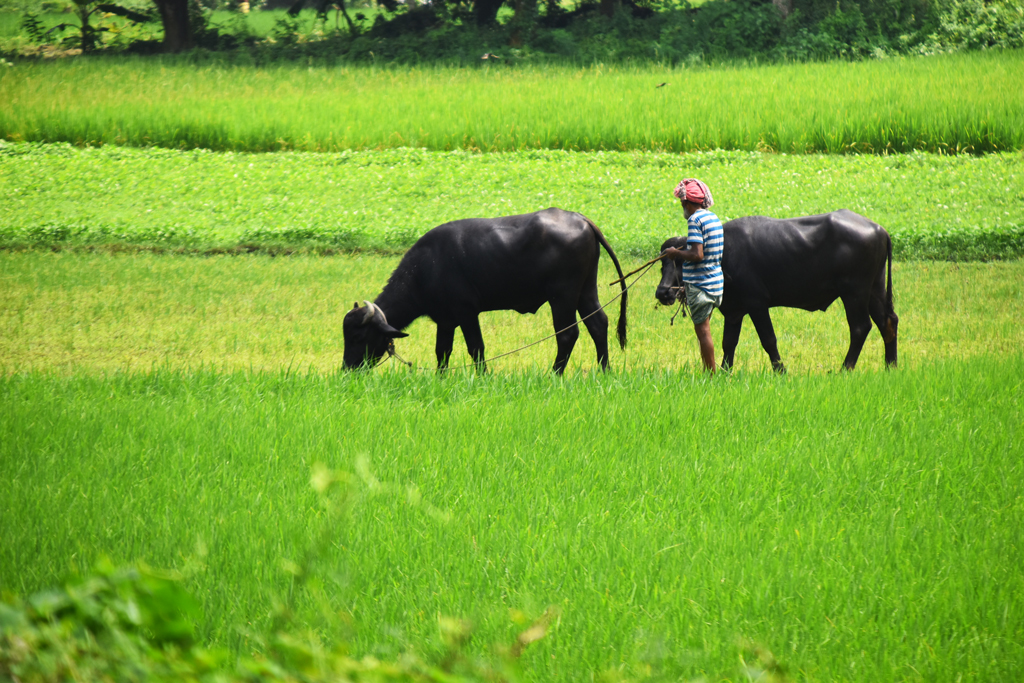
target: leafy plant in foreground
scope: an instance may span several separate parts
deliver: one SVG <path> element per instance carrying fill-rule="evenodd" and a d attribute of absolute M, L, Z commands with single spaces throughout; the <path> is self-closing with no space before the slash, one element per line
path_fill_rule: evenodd
<path fill-rule="evenodd" d="M 198 602 L 183 588 L 186 572 L 155 570 L 141 563 L 120 569 L 103 557 L 88 576 L 21 598 L 5 596 L 0 600 L 0 679 L 31 683 L 45 683 L 70 680 L 251 682 L 256 681 L 414 681 L 423 683 L 512 682 L 522 680 L 518 660 L 529 645 L 545 637 L 560 612 L 552 606 L 520 632 L 510 644 L 496 646 L 491 662 L 467 653 L 473 626 L 460 618 L 438 617 L 438 631 L 442 649 L 429 659 L 407 652 L 389 663 L 370 656 L 357 659 L 349 654 L 347 642 L 323 643 L 313 631 L 294 622 L 293 604 L 300 589 L 317 573 L 315 564 L 349 510 L 353 498 L 352 475 L 316 465 L 310 481 L 319 498 L 322 514 L 320 528 L 299 562 L 283 563 L 293 578 L 289 592 L 277 609 L 267 633 L 257 640 L 266 654 L 234 658 L 227 650 L 204 648 L 195 641 L 195 624 L 203 614 Z M 787 682 L 786 669 L 765 646 L 742 638 L 736 644 L 741 672 L 751 679 L 775 683 Z M 659 680 L 671 677 L 672 661 L 654 656 L 636 671 L 609 670 L 600 677 L 608 683 L 630 680 Z M 405 494 L 409 504 L 435 516 L 444 514 L 424 502 L 415 487 L 403 490 L 377 481 L 361 461 L 358 474 L 370 491 Z M 513 619 L 522 624 L 522 613 Z"/>
<path fill-rule="evenodd" d="M 293 605 L 298 592 L 314 573 L 317 559 L 328 544 L 352 502 L 351 475 L 316 466 L 310 483 L 318 495 L 323 513 L 321 527 L 298 563 L 284 564 L 294 579 L 262 642 L 267 654 L 232 660 L 228 652 L 203 648 L 195 642 L 195 623 L 202 614 L 199 605 L 183 586 L 183 573 L 154 570 L 141 563 L 133 567 L 115 568 L 109 560 L 100 560 L 90 576 L 68 582 L 65 586 L 42 591 L 23 599 L 5 596 L 0 601 L 0 678 L 28 683 L 70 680 L 162 681 L 311 681 L 346 680 L 447 682 L 468 681 L 513 681 L 519 679 L 516 661 L 528 645 L 544 637 L 558 612 L 550 608 L 506 647 L 498 647 L 495 664 L 470 657 L 465 651 L 473 629 L 465 620 L 440 617 L 438 625 L 444 647 L 437 660 L 425 660 L 408 653 L 392 663 L 369 657 L 354 659 L 343 641 L 329 646 L 293 622 Z M 419 498 L 410 493 L 410 501 L 419 505 Z M 364 473 L 372 486 L 381 485 Z"/>
<path fill-rule="evenodd" d="M 187 670 L 193 678 L 218 665 L 221 655 L 194 648 L 193 625 L 200 612 L 197 603 L 181 586 L 179 574 L 151 570 L 144 565 L 117 570 L 108 560 L 100 560 L 91 576 L 31 595 L 25 600 L 6 598 L 0 603 L 0 677 L 9 680 L 32 681 L 55 681 L 73 678 L 92 680 L 103 678 L 115 680 L 170 680 Z"/>

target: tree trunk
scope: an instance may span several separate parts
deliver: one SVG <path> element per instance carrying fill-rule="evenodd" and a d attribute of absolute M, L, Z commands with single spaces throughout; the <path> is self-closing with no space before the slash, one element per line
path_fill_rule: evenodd
<path fill-rule="evenodd" d="M 345 0 L 336 0 L 336 5 L 346 21 L 350 32 L 350 35 L 354 37 L 358 35 L 358 30 L 353 21 L 349 15 L 345 4 Z"/>
<path fill-rule="evenodd" d="M 163 51 L 175 53 L 195 47 L 189 17 L 188 0 L 154 0 L 159 10 L 164 30 Z"/>
<path fill-rule="evenodd" d="M 486 26 L 494 23 L 503 0 L 475 0 L 474 6 L 476 17 L 476 22 L 478 26 Z"/>
<path fill-rule="evenodd" d="M 511 34 L 509 43 L 511 47 L 521 47 L 528 37 L 533 31 L 536 21 L 537 11 L 537 0 L 514 0 L 514 15 L 512 21 L 512 25 L 513 29 Z"/>

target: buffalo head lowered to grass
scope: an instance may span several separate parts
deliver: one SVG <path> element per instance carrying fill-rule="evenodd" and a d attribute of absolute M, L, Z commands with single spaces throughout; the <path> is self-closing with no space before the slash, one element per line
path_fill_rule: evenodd
<path fill-rule="evenodd" d="M 607 251 L 621 277 L 622 271 L 615 254 L 599 229 L 582 214 L 551 208 L 534 213 L 487 219 L 464 219 L 440 225 L 427 232 L 407 251 L 378 298 L 350 310 L 344 320 L 344 363 L 349 369 L 378 362 L 387 351 L 394 338 L 408 336 L 401 331 L 422 315 L 430 317 L 438 326 L 435 349 L 439 370 L 448 367 L 456 328 L 461 328 L 471 358 L 483 368 L 485 349 L 478 318 L 481 311 L 510 310 L 533 314 L 545 303 L 550 303 L 558 346 L 553 371 L 563 373 L 579 334 L 576 314 L 586 318 L 583 322 L 596 346 L 598 363 L 608 368 L 607 315 L 600 308 L 597 289 L 598 260 L 601 246 Z M 623 282 L 617 336 L 623 349 L 626 342 L 627 288 Z"/>

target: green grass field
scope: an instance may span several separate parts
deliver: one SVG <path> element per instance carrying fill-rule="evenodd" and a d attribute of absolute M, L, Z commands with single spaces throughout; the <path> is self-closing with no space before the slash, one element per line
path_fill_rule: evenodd
<path fill-rule="evenodd" d="M 69 570 L 86 570 L 98 555 L 190 569 L 189 586 L 205 609 L 202 638 L 247 652 L 289 583 L 288 562 L 298 561 L 321 514 L 308 484 L 312 463 L 362 473 L 362 500 L 318 560 L 318 579 L 298 603 L 298 619 L 326 639 L 349 637 L 354 652 L 389 657 L 436 647 L 439 616 L 463 616 L 474 622 L 473 652 L 513 636 L 517 611 L 534 618 L 551 604 L 563 612 L 552 633 L 523 655 L 529 681 L 594 681 L 596 677 L 747 680 L 739 659 L 745 639 L 771 651 L 795 681 L 1018 680 L 1024 673 L 1024 577 L 1019 560 L 1024 542 L 1024 511 L 1019 490 L 1024 359 L 1018 354 L 919 365 L 914 369 L 783 378 L 749 371 L 715 377 L 655 370 L 561 379 L 537 372 L 437 378 L 431 374 L 302 375 L 162 371 L 110 376 L 31 374 L 0 379 L 0 513 L 5 521 L 0 570 L 4 589 L 25 592 L 53 583 Z"/>
<path fill-rule="evenodd" d="M 137 254 L 132 255 L 26 252 L 0 252 L 0 370 L 7 374 L 32 371 L 64 374 L 200 370 L 334 373 L 342 364 L 341 320 L 354 302 L 376 297 L 399 258 L 368 255 L 328 257 L 223 256 L 195 258 Z M 910 371 L 922 371 L 934 362 L 1014 355 L 1024 344 L 1024 262 L 1005 263 L 895 263 L 894 272 L 895 307 L 900 317 L 900 364 Z M 701 366 L 690 323 L 682 318 L 668 325 L 674 309 L 655 305 L 654 292 L 658 275 L 652 272 L 631 289 L 629 344 L 624 352 L 612 343 L 611 362 L 616 371 L 684 370 Z M 793 374 L 820 374 L 838 370 L 850 340 L 841 301 L 822 314 L 778 308 L 773 312 L 782 356 Z M 547 305 L 534 316 L 498 311 L 480 316 L 488 357 L 510 351 L 552 333 Z M 399 354 L 428 371 L 434 367 L 434 325 L 424 318 L 409 328 L 411 336 L 398 342 Z M 555 357 L 553 340 L 493 364 L 495 372 L 546 372 Z M 737 353 L 737 367 L 762 372 L 770 367 L 748 320 Z M 590 372 L 597 366 L 592 342 L 584 332 L 569 365 L 571 374 Z M 869 338 L 857 369 L 871 372 L 883 369 L 882 343 L 876 329 Z M 604 285 L 617 277 L 607 258 L 601 258 L 601 300 L 608 301 L 618 290 Z M 453 366 L 470 362 L 461 339 L 457 337 Z M 713 317 L 713 334 L 721 345 L 721 316 Z M 398 371 L 400 366 L 390 363 L 383 372 Z M 617 303 L 608 313 L 616 321 Z"/>
<path fill-rule="evenodd" d="M 197 65 L 173 60 L 135 59 L 22 62 L 0 74 L 0 139 L 247 151 L 305 150 L 318 151 L 391 147 L 501 151 L 527 149 L 692 151 L 718 148 L 788 152 L 908 152 L 914 150 L 980 153 L 1024 148 L 1024 133 L 1019 114 L 1023 106 L 1024 52 L 1009 51 L 863 62 L 695 69 L 656 67 L 546 67 L 458 69 L 319 68 L 291 65 L 263 68 Z"/>
<path fill-rule="evenodd" d="M 203 66 L 172 59 L 22 61 L 0 71 L 0 598 L 29 594 L 89 570 L 99 558 L 178 569 L 204 610 L 197 626 L 200 643 L 238 655 L 257 654 L 319 529 L 332 524 L 292 618 L 298 636 L 392 663 L 408 652 L 442 658 L 446 616 L 473 622 L 469 653 L 485 659 L 551 606 L 561 615 L 522 658 L 524 681 L 551 683 L 642 681 L 1014 681 L 1024 679 L 1024 522 L 1020 426 L 1024 421 L 1024 234 L 1022 53 L 991 52 L 923 59 L 742 68 L 350 69 Z M 341 372 L 342 318 L 354 302 L 376 297 L 403 251 L 432 226 L 460 217 L 508 215 L 556 205 L 589 215 L 632 270 L 685 225 L 671 187 L 690 174 L 711 184 L 719 216 L 796 216 L 849 208 L 880 222 L 893 235 L 895 308 L 900 317 L 900 368 L 885 372 L 880 335 L 873 329 L 855 372 L 838 372 L 849 338 L 841 301 L 825 313 L 772 311 L 787 376 L 775 376 L 748 322 L 731 373 L 703 374 L 691 322 L 654 303 L 655 272 L 631 289 L 629 346 L 611 349 L 611 372 L 597 372 L 592 341 L 582 334 L 564 378 L 552 376 L 553 341 L 491 363 L 485 376 L 463 367 L 440 378 L 434 371 L 434 325 L 420 319 L 396 345 L 413 369 L 391 362 L 372 372 Z M 481 324 L 489 358 L 552 333 L 548 308 L 535 315 L 484 313 Z M 316 464 L 353 473 L 357 500 L 349 516 L 333 524 L 309 482 Z M 0 603 L 0 679 L 11 648 L 37 647 L 6 640 L 13 613 Z M 613 269 L 601 259 L 601 299 L 610 300 Z M 697 118 L 692 91 L 700 88 L 712 114 Z M 453 366 L 470 360 L 457 337 Z M 721 353 L 721 316 L 711 327 Z"/>
<path fill-rule="evenodd" d="M 847 208 L 874 219 L 892 234 L 896 258 L 984 259 L 1015 258 L 1024 254 L 1024 158 L 1018 152 L 980 156 L 909 155 L 778 155 L 753 152 L 670 153 L 530 151 L 496 154 L 401 149 L 328 154 L 308 153 L 241 154 L 114 147 L 76 149 L 65 145 L 0 144 L 0 194 L 5 195 L 5 211 L 0 214 L 0 245 L 7 247 L 123 246 L 200 252 L 221 249 L 402 251 L 433 226 L 459 218 L 530 212 L 553 205 L 583 213 L 599 224 L 620 256 L 652 257 L 665 239 L 684 230 L 682 211 L 670 192 L 680 178 L 692 174 L 708 182 L 716 196 L 715 212 L 725 220 L 747 215 L 800 216 Z"/>
<path fill-rule="evenodd" d="M 554 348 L 548 343 L 493 365 L 487 377 L 464 371 L 439 379 L 431 369 L 433 326 L 421 320 L 398 348 L 418 369 L 390 365 L 372 373 L 340 373 L 340 324 L 350 300 L 374 296 L 398 258 L 367 254 L 330 257 L 213 256 L 0 252 L 0 519 L 0 591 L 26 594 L 88 569 L 99 556 L 181 569 L 204 611 L 199 638 L 240 654 L 255 651 L 323 514 L 308 483 L 313 464 L 358 472 L 360 502 L 317 557 L 315 578 L 296 603 L 295 624 L 327 642 L 346 640 L 354 654 L 394 659 L 402 652 L 440 653 L 440 617 L 467 617 L 475 627 L 470 652 L 483 656 L 553 604 L 562 611 L 549 636 L 528 649 L 522 661 L 527 681 L 744 679 L 765 662 L 779 662 L 792 681 L 1016 680 L 1024 668 L 1024 574 L 1019 567 L 1024 513 L 1019 492 L 1024 265 L 1009 263 L 897 262 L 894 278 L 901 324 L 901 368 L 885 373 L 879 336 L 873 331 L 856 372 L 837 373 L 847 337 L 840 304 L 825 314 L 780 310 L 775 317 L 789 376 L 773 376 L 750 328 L 741 340 L 735 373 L 704 376 L 687 320 L 668 327 L 669 308 L 653 306 L 653 279 L 634 287 L 629 350 L 612 352 L 612 373 L 594 372 L 593 345 L 581 337 L 566 378 L 549 375 Z M 492 356 L 550 332 L 544 308 L 539 315 L 487 314 L 482 327 Z"/>

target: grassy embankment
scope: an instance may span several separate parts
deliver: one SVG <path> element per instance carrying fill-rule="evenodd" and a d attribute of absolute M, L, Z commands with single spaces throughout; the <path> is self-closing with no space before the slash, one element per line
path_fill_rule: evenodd
<path fill-rule="evenodd" d="M 432 374 L 299 375 L 160 371 L 111 377 L 32 375 L 0 378 L 0 515 L 5 520 L 0 569 L 4 589 L 26 592 L 52 583 L 70 569 L 86 570 L 97 555 L 191 569 L 190 587 L 206 609 L 202 638 L 246 651 L 289 583 L 288 562 L 297 560 L 320 511 L 307 485 L 312 462 L 354 471 L 365 456 L 364 499 L 351 522 L 340 526 L 318 565 L 322 577 L 299 603 L 299 619 L 329 641 L 353 630 L 353 652 L 393 657 L 401 648 L 433 648 L 440 615 L 468 616 L 475 623 L 474 649 L 511 638 L 510 609 L 536 616 L 549 604 L 562 607 L 554 632 L 523 655 L 530 680 L 585 681 L 608 670 L 633 678 L 659 672 L 684 681 L 704 674 L 738 676 L 737 642 L 747 638 L 771 650 L 796 680 L 1020 680 L 1024 668 L 1024 510 L 1019 490 L 1024 359 L 1018 354 L 900 370 L 784 378 L 747 372 L 715 377 L 650 370 L 565 380 L 534 372 L 436 379 Z"/>
<path fill-rule="evenodd" d="M 530 149 L 687 151 L 716 148 L 789 152 L 854 152 L 965 151 L 977 153 L 1023 148 L 1024 136 L 1019 113 L 1024 107 L 1024 52 L 1009 51 L 866 62 L 699 69 L 649 67 L 429 69 L 311 68 L 290 65 L 268 68 L 200 66 L 173 60 L 129 59 L 17 64 L 0 75 L 0 139 L 260 151 L 287 149 L 322 151 L 400 146 L 491 151 Z"/>
<path fill-rule="evenodd" d="M 683 215 L 670 191 L 683 175 L 699 175 L 714 189 L 717 212 L 724 220 L 752 214 L 788 217 L 848 208 L 880 222 L 893 236 L 895 257 L 964 260 L 1020 257 L 1024 252 L 1024 158 L 1018 153 L 973 156 L 909 155 L 781 155 L 738 151 L 689 154 L 601 152 L 527 151 L 497 154 L 395 150 L 333 153 L 224 154 L 115 147 L 76 149 L 63 145 L 20 145 L 0 146 L 0 192 L 5 196 L 5 211 L 0 214 L 0 245 L 54 247 L 113 245 L 169 250 L 404 250 L 432 226 L 457 218 L 522 213 L 554 205 L 584 213 L 601 227 L 620 256 L 651 257 L 664 239 L 684 229 Z"/>

